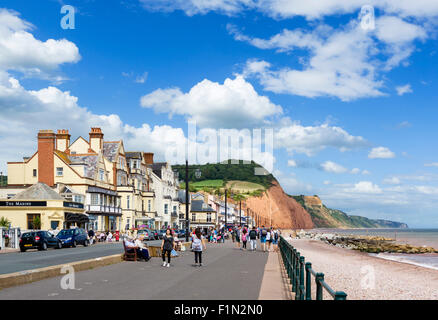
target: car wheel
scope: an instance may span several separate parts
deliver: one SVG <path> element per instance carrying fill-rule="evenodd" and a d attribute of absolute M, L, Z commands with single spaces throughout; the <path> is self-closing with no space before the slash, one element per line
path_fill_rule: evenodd
<path fill-rule="evenodd" d="M 60 242 L 58 242 L 56 248 L 57 249 L 61 249 L 62 247 L 62 243 Z"/>
<path fill-rule="evenodd" d="M 40 248 L 39 250 L 42 251 L 46 251 L 47 249 L 47 243 L 43 242 L 43 243 Z"/>
<path fill-rule="evenodd" d="M 89 243 L 88 244 L 88 240 L 85 240 L 84 243 L 84 247 L 87 247 Z"/>
<path fill-rule="evenodd" d="M 77 243 L 75 239 L 72 243 L 72 247 L 75 248 L 77 245 Z"/>
<path fill-rule="evenodd" d="M 20 248 L 20 249 L 21 252 L 25 252 L 27 250 L 24 248 Z"/>

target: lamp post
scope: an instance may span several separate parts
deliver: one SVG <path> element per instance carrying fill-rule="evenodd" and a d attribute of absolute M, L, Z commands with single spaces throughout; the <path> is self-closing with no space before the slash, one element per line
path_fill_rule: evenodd
<path fill-rule="evenodd" d="M 225 235 L 227 232 L 227 189 L 225 189 L 225 220 L 224 235 L 224 239 L 223 239 L 225 243 Z"/>
<path fill-rule="evenodd" d="M 189 213 L 189 208 L 190 204 L 189 199 L 189 171 L 188 160 L 186 160 L 185 173 L 186 173 L 185 178 L 185 191 L 186 215 L 186 242 L 190 241 L 189 240 L 189 230 L 190 226 Z M 197 167 L 195 171 L 195 176 L 196 178 L 200 178 L 202 174 L 201 170 Z M 176 169 L 175 172 L 177 171 Z"/>
<path fill-rule="evenodd" d="M 242 226 L 242 222 L 241 209 L 241 199 L 239 202 L 239 211 L 240 225 L 239 223 L 240 227 Z"/>

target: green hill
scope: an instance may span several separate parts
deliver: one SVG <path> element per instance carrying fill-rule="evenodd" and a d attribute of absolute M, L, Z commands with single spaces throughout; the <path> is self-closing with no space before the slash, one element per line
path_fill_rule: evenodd
<path fill-rule="evenodd" d="M 220 181 L 222 181 L 222 187 L 228 184 L 228 182 L 235 181 L 233 182 L 239 181 L 248 182 L 260 185 L 265 189 L 268 189 L 272 184 L 275 179 L 272 174 L 264 175 L 255 175 L 255 168 L 262 168 L 261 166 L 252 161 L 250 164 L 244 164 L 241 160 L 238 164 L 222 163 L 199 165 L 189 165 L 189 177 L 190 185 L 201 187 L 219 187 Z M 171 167 L 179 172 L 179 181 L 185 181 L 185 165 L 174 165 Z M 196 178 L 195 173 L 195 169 L 200 169 L 201 173 L 201 178 Z M 207 185 L 213 181 L 216 181 L 214 185 Z"/>

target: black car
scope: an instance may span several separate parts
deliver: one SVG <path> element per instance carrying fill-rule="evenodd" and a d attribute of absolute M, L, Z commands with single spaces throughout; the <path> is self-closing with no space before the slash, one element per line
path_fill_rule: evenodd
<path fill-rule="evenodd" d="M 27 249 L 31 249 L 46 250 L 50 247 L 53 247 L 57 249 L 62 249 L 62 241 L 55 236 L 47 231 L 34 231 L 30 232 L 27 232 L 22 234 L 19 245 L 20 247 L 20 251 L 24 253 Z"/>

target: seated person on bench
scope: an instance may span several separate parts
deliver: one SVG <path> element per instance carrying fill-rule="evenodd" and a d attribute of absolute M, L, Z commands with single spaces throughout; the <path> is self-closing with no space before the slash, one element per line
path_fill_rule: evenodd
<path fill-rule="evenodd" d="M 141 257 L 147 261 L 150 259 L 149 252 L 147 246 L 144 242 L 144 235 L 140 235 L 135 241 L 135 244 L 137 248 L 137 255 Z"/>
<path fill-rule="evenodd" d="M 149 255 L 147 253 L 147 255 L 137 246 L 132 237 L 127 237 L 125 240 L 125 245 L 128 253 L 133 253 L 135 249 L 136 250 L 138 259 L 143 259 L 146 261 L 150 260 L 149 259 Z"/>

